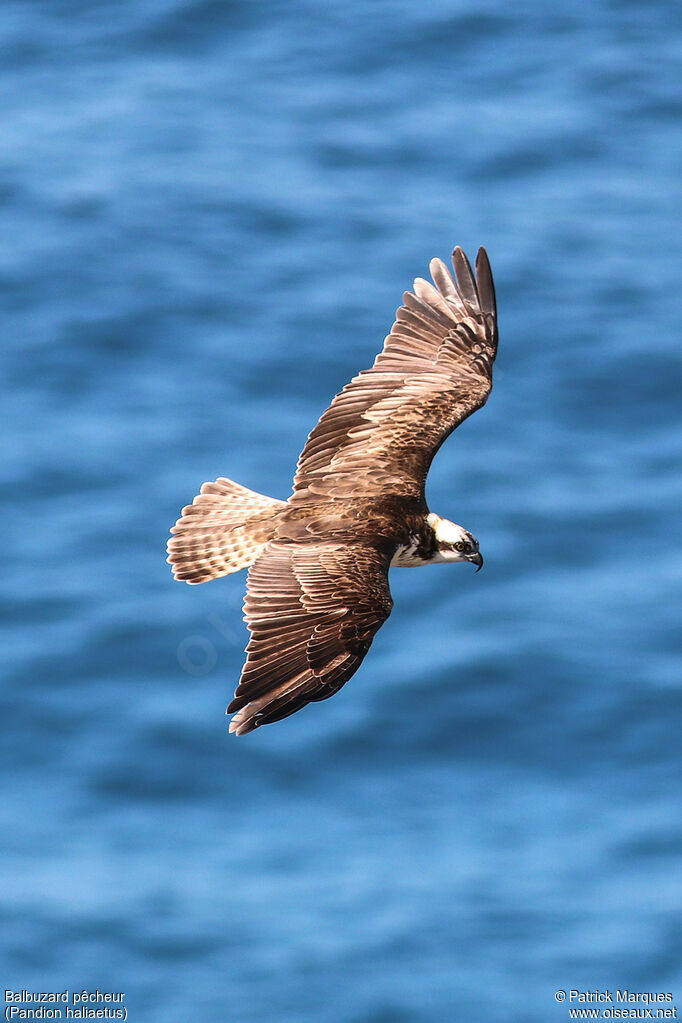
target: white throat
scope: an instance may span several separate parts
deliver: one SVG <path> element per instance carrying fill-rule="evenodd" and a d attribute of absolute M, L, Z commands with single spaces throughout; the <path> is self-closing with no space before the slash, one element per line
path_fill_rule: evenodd
<path fill-rule="evenodd" d="M 390 563 L 390 567 L 418 567 L 429 564 L 430 562 L 419 557 L 416 552 L 419 544 L 419 538 L 411 535 L 409 544 L 398 548 L 395 553 Z"/>

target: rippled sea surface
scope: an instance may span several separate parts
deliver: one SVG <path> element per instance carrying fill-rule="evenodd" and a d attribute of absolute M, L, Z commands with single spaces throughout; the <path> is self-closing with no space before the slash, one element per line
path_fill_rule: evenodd
<path fill-rule="evenodd" d="M 545 1023 L 569 1019 L 556 989 L 671 991 L 682 1009 L 682 478 L 681 363 L 679 323 L 682 15 L 678 3 L 593 0 L 590 4 L 425 2 L 146 0 L 133 3 L 8 1 L 0 9 L 3 80 L 0 271 L 3 318 L 3 742 L 3 987 L 123 991 L 132 1023 L 427 1023 Z M 359 672 L 336 698 L 240 740 L 228 737 L 224 712 L 243 662 L 242 573 L 195 589 L 173 583 L 163 553 L 168 528 L 203 481 L 222 475 L 285 498 L 302 441 L 337 389 L 374 358 L 405 287 L 455 244 L 489 250 L 498 288 L 501 340 L 494 395 L 440 451 L 429 480 L 430 507 L 476 532 L 487 562 L 481 574 L 459 565 L 391 574 L 395 609 Z"/>

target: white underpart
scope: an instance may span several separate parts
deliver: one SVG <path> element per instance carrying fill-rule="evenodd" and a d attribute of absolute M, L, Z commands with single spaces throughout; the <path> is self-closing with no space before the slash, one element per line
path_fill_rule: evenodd
<path fill-rule="evenodd" d="M 409 538 L 411 541 L 409 545 L 399 547 L 396 551 L 390 563 L 390 567 L 418 567 L 431 563 L 427 560 L 424 560 L 416 556 L 416 551 L 419 542 L 418 538 L 413 536 Z"/>

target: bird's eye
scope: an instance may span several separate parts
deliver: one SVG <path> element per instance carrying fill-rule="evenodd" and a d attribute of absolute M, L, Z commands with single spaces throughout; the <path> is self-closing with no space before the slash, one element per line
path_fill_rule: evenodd
<path fill-rule="evenodd" d="M 459 541 L 454 544 L 454 549 L 460 552 L 463 552 L 469 549 L 470 545 L 463 541 Z"/>

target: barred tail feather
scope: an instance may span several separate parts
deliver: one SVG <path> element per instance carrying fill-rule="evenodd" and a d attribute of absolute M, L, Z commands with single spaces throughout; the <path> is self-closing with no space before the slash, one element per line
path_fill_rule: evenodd
<path fill-rule="evenodd" d="M 274 536 L 278 515 L 287 503 L 254 492 L 226 478 L 220 478 L 215 481 L 204 483 L 191 504 L 183 508 L 181 517 L 170 531 L 173 535 L 168 542 L 168 561 L 172 566 L 174 577 L 189 584 L 197 584 L 235 572 L 251 564 Z"/>

